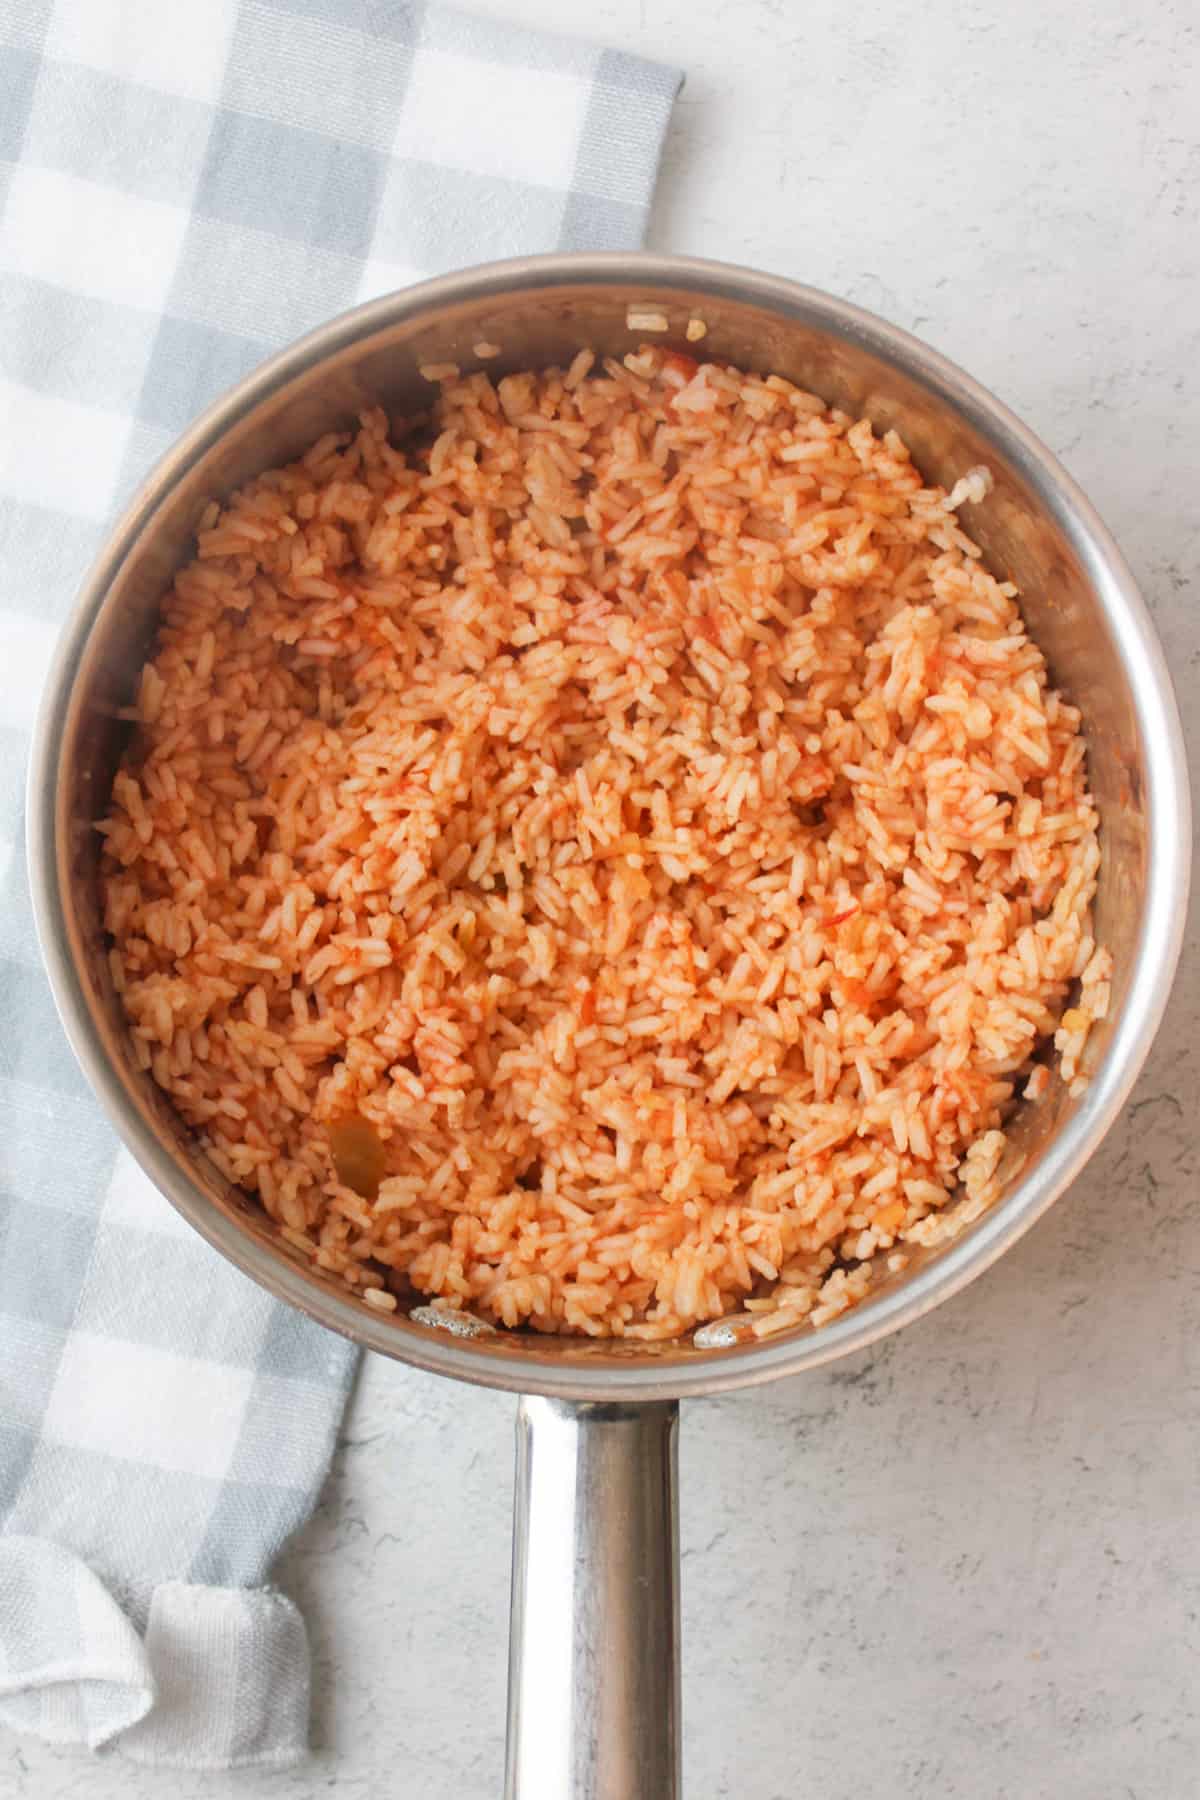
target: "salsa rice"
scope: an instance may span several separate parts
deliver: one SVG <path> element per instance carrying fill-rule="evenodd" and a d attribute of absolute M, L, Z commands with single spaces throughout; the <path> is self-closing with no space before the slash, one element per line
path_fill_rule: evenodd
<path fill-rule="evenodd" d="M 393 442 L 382 412 L 252 483 L 202 518 L 195 559 L 175 577 L 132 715 L 137 727 L 112 791 L 101 873 L 111 966 L 138 1056 L 225 1176 L 257 1197 L 293 1249 L 388 1311 L 412 1290 L 506 1327 L 667 1338 L 727 1314 L 755 1334 L 828 1319 L 864 1295 L 875 1271 L 958 1229 L 993 1201 L 1012 1103 L 1048 1084 L 1051 1045 L 1073 1084 L 1090 1024 L 1107 1009 L 1109 962 L 1089 924 L 1100 854 L 1077 710 L 1051 688 L 1010 586 L 991 577 L 953 511 L 981 482 L 927 488 L 902 443 L 790 386 L 653 347 L 602 365 L 582 351 L 569 370 L 494 378 L 441 367 L 431 427 Z"/>

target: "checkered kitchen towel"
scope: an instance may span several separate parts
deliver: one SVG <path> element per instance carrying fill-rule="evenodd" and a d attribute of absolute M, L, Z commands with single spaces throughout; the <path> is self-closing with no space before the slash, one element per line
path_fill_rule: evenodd
<path fill-rule="evenodd" d="M 188 1231 L 118 1148 L 64 1045 L 35 952 L 21 849 L 21 780 L 40 676 L 74 589 L 115 506 L 197 410 L 276 347 L 348 305 L 448 267 L 536 249 L 633 247 L 639 242 L 678 75 L 626 55 L 391 0 L 0 0 L 0 1520 L 0 1719 L 53 1740 L 118 1745 L 143 1761 L 202 1767 L 284 1762 L 304 1753 L 309 1655 L 299 1614 L 263 1584 L 280 1546 L 309 1513 L 326 1467 L 352 1370 L 351 1348 L 264 1296 Z"/>

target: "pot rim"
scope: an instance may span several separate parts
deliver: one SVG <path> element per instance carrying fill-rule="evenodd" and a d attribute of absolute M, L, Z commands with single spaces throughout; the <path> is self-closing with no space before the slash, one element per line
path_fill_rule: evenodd
<path fill-rule="evenodd" d="M 1190 805 L 1182 728 L 1166 662 L 1131 572 L 1095 509 L 1055 457 L 1007 407 L 948 359 L 881 318 L 819 290 L 737 265 L 651 253 L 565 253 L 480 265 L 359 305 L 305 335 L 261 365 L 207 409 L 151 470 L 99 551 L 64 629 L 41 700 L 29 768 L 28 849 L 35 924 L 57 1007 L 75 1056 L 126 1146 L 159 1189 L 212 1246 L 274 1295 L 363 1346 L 437 1373 L 487 1386 L 577 1400 L 662 1399 L 720 1392 L 794 1374 L 852 1353 L 923 1316 L 980 1274 L 1021 1237 L 1076 1177 L 1114 1122 L 1147 1055 L 1167 1002 L 1183 939 L 1190 868 Z M 84 649 L 116 572 L 176 483 L 246 413 L 329 357 L 384 328 L 466 302 L 532 289 L 632 285 L 754 305 L 860 346 L 921 384 L 998 446 L 1069 539 L 1110 617 L 1144 738 L 1149 851 L 1143 914 L 1128 991 L 1104 1057 L 1077 1112 L 1055 1133 L 1040 1158 L 969 1234 L 892 1292 L 869 1299 L 822 1328 L 669 1362 L 656 1356 L 570 1361 L 556 1355 L 553 1337 L 535 1354 L 515 1346 L 505 1355 L 501 1332 L 481 1346 L 371 1310 L 315 1281 L 281 1250 L 269 1250 L 218 1209 L 170 1156 L 129 1100 L 103 1049 L 69 945 L 57 824 L 64 724 Z"/>

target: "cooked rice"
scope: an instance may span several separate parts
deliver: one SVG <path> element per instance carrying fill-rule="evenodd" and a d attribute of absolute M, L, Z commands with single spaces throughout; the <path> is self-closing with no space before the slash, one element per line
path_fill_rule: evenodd
<path fill-rule="evenodd" d="M 660 311 L 631 307 L 627 310 L 626 321 L 627 329 L 634 331 L 644 331 L 664 333 L 670 329 L 668 316 Z"/>
<path fill-rule="evenodd" d="M 796 389 L 653 347 L 599 367 L 582 351 L 566 374 L 466 375 L 444 364 L 433 435 L 420 446 L 393 446 L 380 412 L 206 512 L 194 560 L 175 579 L 132 715 L 139 731 L 114 784 L 102 876 L 112 967 L 138 1055 L 228 1179 L 257 1195 L 291 1247 L 383 1306 L 412 1289 L 507 1326 L 659 1339 L 728 1313 L 752 1334 L 831 1317 L 863 1295 L 874 1274 L 979 1213 L 999 1191 L 1004 1124 L 1018 1084 L 1040 1092 L 1051 1039 L 1074 1082 L 1090 1024 L 1107 1008 L 1109 967 L 1088 922 L 1099 857 L 1077 711 L 1052 689 L 1009 586 L 988 574 L 941 490 L 924 486 L 903 445 Z M 333 1156 L 345 1121 L 380 1154 L 378 1179 L 356 1180 Z"/>

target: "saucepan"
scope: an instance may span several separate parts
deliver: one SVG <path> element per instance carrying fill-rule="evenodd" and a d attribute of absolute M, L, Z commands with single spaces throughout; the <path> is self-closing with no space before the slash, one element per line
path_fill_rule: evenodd
<path fill-rule="evenodd" d="M 1166 668 L 1144 604 L 1114 542 L 1066 472 L 1026 428 L 975 382 L 909 335 L 842 301 L 778 278 L 719 264 L 657 256 L 574 255 L 514 261 L 466 271 L 375 301 L 329 323 L 261 367 L 210 409 L 155 469 L 108 540 L 68 624 L 42 709 L 31 772 L 29 845 L 39 931 L 58 1006 L 79 1060 L 131 1152 L 166 1196 L 214 1247 L 272 1293 L 369 1349 L 449 1377 L 519 1393 L 506 1792 L 514 1800 L 666 1800 L 678 1793 L 679 1676 L 676 1447 L 679 1400 L 791 1376 L 851 1353 L 912 1322 L 972 1280 L 1017 1240 L 1080 1173 L 1128 1096 L 1166 1003 L 1182 937 L 1189 863 L 1189 804 L 1180 726 Z M 477 1329 L 463 1318 L 452 1331 L 422 1308 L 382 1316 L 294 1257 L 261 1212 L 222 1179 L 130 1056 L 111 985 L 96 894 L 97 832 L 125 728 L 119 721 L 154 630 L 157 606 L 208 499 L 291 457 L 371 404 L 408 418 L 429 405 L 420 366 L 446 360 L 495 372 L 567 363 L 581 346 L 620 356 L 649 335 L 682 349 L 703 323 L 705 356 L 784 376 L 877 426 L 900 429 L 925 477 L 948 486 L 978 464 L 991 471 L 990 492 L 961 515 L 992 567 L 1014 581 L 1054 680 L 1083 711 L 1103 847 L 1096 929 L 1114 957 L 1111 1014 L 1088 1043 L 1085 1090 L 1072 1094 L 1058 1079 L 1014 1121 L 1014 1167 L 995 1205 L 948 1246 L 915 1253 L 902 1273 L 883 1269 L 863 1302 L 833 1322 L 748 1342 L 711 1328 L 697 1340 L 637 1345 Z"/>

